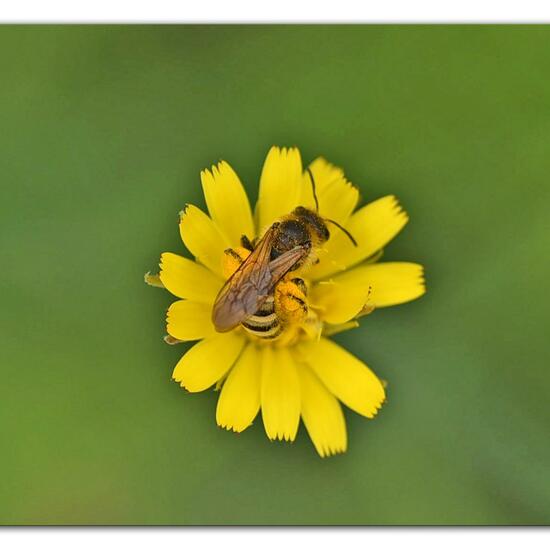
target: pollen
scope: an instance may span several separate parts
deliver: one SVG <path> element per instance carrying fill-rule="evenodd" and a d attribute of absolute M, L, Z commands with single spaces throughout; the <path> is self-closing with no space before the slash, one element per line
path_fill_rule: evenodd
<path fill-rule="evenodd" d="M 305 293 L 301 290 L 297 284 L 291 281 L 283 281 L 277 285 L 274 293 L 275 303 L 275 311 L 284 323 L 295 324 L 301 324 L 307 317 L 308 310 L 306 297 Z"/>
<path fill-rule="evenodd" d="M 233 248 L 229 248 L 225 250 L 222 259 L 222 271 L 225 279 L 229 279 L 235 272 L 243 262 L 250 254 L 250 251 L 243 247 L 237 247 Z"/>

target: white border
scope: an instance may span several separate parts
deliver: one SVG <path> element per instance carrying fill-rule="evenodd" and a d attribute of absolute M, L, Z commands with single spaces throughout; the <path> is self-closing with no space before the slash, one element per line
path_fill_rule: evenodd
<path fill-rule="evenodd" d="M 341 0 L 329 2 L 300 3 L 295 0 L 278 0 L 274 3 L 255 2 L 240 0 L 202 0 L 197 3 L 169 0 L 142 1 L 98 0 L 91 2 L 76 2 L 72 0 L 20 0 L 3 2 L 0 8 L 0 21 L 7 23 L 105 23 L 171 23 L 175 22 L 258 23 L 334 22 L 351 23 L 367 22 L 432 23 L 446 22 L 457 23 L 532 23 L 550 22 L 550 2 L 527 0 L 520 2 L 465 0 L 460 2 L 388 0 L 381 2 L 361 2 L 357 0 Z M 134 529 L 98 528 L 2 528 L 0 532 L 2 547 L 13 549 L 32 547 L 47 550 L 115 548 L 130 547 L 135 550 L 161 544 L 163 550 L 182 549 L 182 542 L 202 547 L 212 544 L 227 550 L 274 549 L 285 547 L 344 548 L 348 550 L 362 550 L 367 547 L 390 549 L 394 547 L 457 550 L 473 547 L 497 546 L 501 548 L 527 546 L 531 550 L 548 547 L 550 532 L 546 529 L 456 529 L 322 528 L 251 529 L 203 528 Z"/>
<path fill-rule="evenodd" d="M 473 529 L 445 528 L 432 529 L 418 528 L 252 528 L 175 528 L 127 529 L 105 528 L 101 529 L 83 528 L 57 529 L 37 528 L 33 529 L 0 529 L 0 543 L 7 549 L 36 548 L 43 550 L 97 550 L 130 548 L 136 550 L 159 547 L 163 550 L 180 550 L 184 548 L 209 548 L 213 546 L 227 550 L 275 550 L 300 548 L 360 550 L 380 548 L 387 550 L 399 548 L 430 550 L 459 550 L 481 548 L 510 548 L 526 547 L 532 550 L 547 548 L 550 537 L 549 529 L 511 529 L 477 528 Z"/>
<path fill-rule="evenodd" d="M 401 22 L 405 23 L 438 22 L 495 22 L 502 23 L 525 22 L 550 22 L 550 2 L 543 0 L 525 0 L 513 2 L 505 0 L 467 0 L 455 1 L 433 0 L 341 0 L 300 2 L 295 0 L 278 0 L 274 2 L 265 2 L 250 0 L 164 0 L 3 0 L 0 6 L 0 22 L 84 22 L 88 23 L 111 22 L 149 22 L 153 23 L 186 22 L 194 23 L 217 22 L 276 22 L 345 22 Z"/>

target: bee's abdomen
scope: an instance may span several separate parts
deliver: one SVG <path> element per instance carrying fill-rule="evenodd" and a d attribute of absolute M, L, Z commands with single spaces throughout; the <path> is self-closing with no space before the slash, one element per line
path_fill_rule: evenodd
<path fill-rule="evenodd" d="M 259 338 L 270 339 L 276 338 L 282 332 L 282 328 L 274 308 L 274 299 L 271 295 L 257 312 L 242 322 L 242 326 L 250 333 Z"/>

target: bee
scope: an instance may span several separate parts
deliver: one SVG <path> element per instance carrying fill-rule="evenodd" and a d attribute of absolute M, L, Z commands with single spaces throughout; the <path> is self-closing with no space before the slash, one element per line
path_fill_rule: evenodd
<path fill-rule="evenodd" d="M 250 253 L 245 257 L 233 249 L 228 249 L 224 252 L 241 264 L 220 290 L 213 306 L 212 321 L 217 331 L 224 332 L 231 330 L 241 324 L 249 332 L 263 339 L 274 339 L 284 330 L 278 305 L 283 300 L 294 305 L 290 308 L 300 310 L 307 316 L 307 305 L 305 300 L 307 289 L 304 281 L 297 277 L 291 279 L 287 276 L 311 259 L 313 251 L 327 241 L 330 237 L 327 222 L 333 223 L 347 235 L 355 246 L 358 246 L 352 235 L 335 221 L 322 218 L 318 212 L 318 202 L 312 172 L 308 169 L 312 186 L 316 212 L 301 205 L 296 208 L 288 215 L 271 225 L 259 241 L 255 245 L 245 235 L 241 239 L 241 246 Z"/>

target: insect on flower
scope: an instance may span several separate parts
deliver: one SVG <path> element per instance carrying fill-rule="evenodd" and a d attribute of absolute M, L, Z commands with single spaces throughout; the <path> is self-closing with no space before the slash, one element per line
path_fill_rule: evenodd
<path fill-rule="evenodd" d="M 366 417 L 373 418 L 385 400 L 385 386 L 365 364 L 328 338 L 333 334 L 359 326 L 358 319 L 378 308 L 399 304 L 418 298 L 425 292 L 422 265 L 405 262 L 379 262 L 383 249 L 409 219 L 391 194 L 355 210 L 360 197 L 356 188 L 347 181 L 342 170 L 319 158 L 303 171 L 299 150 L 273 147 L 267 156 L 260 180 L 259 197 L 254 217 L 243 186 L 235 173 L 225 161 L 200 173 L 209 215 L 189 204 L 180 218 L 180 234 L 195 261 L 170 253 L 161 254 L 160 275 L 146 275 L 147 283 L 164 287 L 180 299 L 168 308 L 166 342 L 199 341 L 178 361 L 172 377 L 191 393 L 211 388 L 221 390 L 216 413 L 217 425 L 239 433 L 249 427 L 260 411 L 268 438 L 294 441 L 301 418 L 319 455 L 325 456 L 347 450 L 347 433 L 341 404 Z"/>
<path fill-rule="evenodd" d="M 285 276 L 303 266 L 310 256 L 314 248 L 323 245 L 330 237 L 326 222 L 333 223 L 347 235 L 355 246 L 357 246 L 354 237 L 336 222 L 330 219 L 324 220 L 318 214 L 318 203 L 313 175 L 307 170 L 311 179 L 313 196 L 316 207 L 316 213 L 300 205 L 281 221 L 276 222 L 269 228 L 255 247 L 245 234 L 241 238 L 241 244 L 245 249 L 245 258 L 229 247 L 225 252 L 241 264 L 219 292 L 213 307 L 213 324 L 219 332 L 230 330 L 241 324 L 251 333 L 260 338 L 269 339 L 277 338 L 283 331 L 283 325 L 277 313 L 283 309 L 275 304 L 274 290 L 278 282 Z M 303 279 L 296 277 L 288 281 L 286 289 L 286 298 L 294 302 L 306 317 L 308 312 L 306 301 L 300 296 L 308 291 Z"/>

